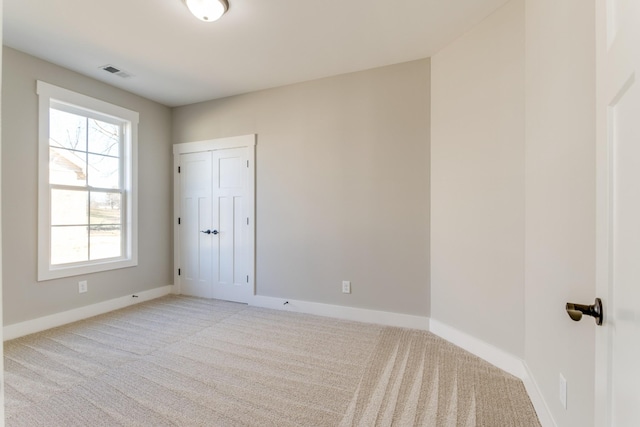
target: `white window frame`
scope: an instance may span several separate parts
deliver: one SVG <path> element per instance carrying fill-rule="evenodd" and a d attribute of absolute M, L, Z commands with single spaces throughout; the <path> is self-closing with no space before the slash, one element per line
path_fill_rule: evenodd
<path fill-rule="evenodd" d="M 39 99 L 39 167 L 38 192 L 38 281 L 67 277 L 135 266 L 138 264 L 137 217 L 138 206 L 137 189 L 137 146 L 139 113 L 128 109 L 41 81 L 37 81 L 37 92 Z M 121 164 L 123 168 L 124 211 L 122 219 L 122 232 L 125 238 L 122 256 L 103 260 L 92 260 L 70 264 L 51 265 L 51 208 L 49 174 L 49 114 L 52 104 L 65 105 L 83 110 L 88 114 L 93 113 L 114 118 L 125 122 Z"/>

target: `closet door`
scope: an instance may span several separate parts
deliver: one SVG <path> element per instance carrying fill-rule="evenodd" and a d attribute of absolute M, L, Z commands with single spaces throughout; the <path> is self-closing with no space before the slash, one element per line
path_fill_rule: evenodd
<path fill-rule="evenodd" d="M 213 275 L 213 298 L 246 303 L 250 294 L 249 279 L 247 268 L 248 246 L 247 242 L 249 217 L 247 213 L 248 161 L 245 148 L 235 148 L 233 149 L 217 150 L 212 153 L 213 174 L 212 199 L 213 203 L 212 216 L 213 226 L 218 233 L 210 235 L 212 239 L 214 268 Z"/>
<path fill-rule="evenodd" d="M 210 152 L 184 154 L 180 155 L 180 212 L 180 254 L 181 262 L 180 273 L 181 293 L 188 295 L 209 298 L 213 297 L 212 279 L 213 275 L 213 242 L 211 238 L 212 218 L 212 156 Z"/>
<path fill-rule="evenodd" d="M 248 302 L 253 294 L 254 244 L 254 175 L 253 162 L 254 146 L 246 146 L 195 151 L 191 145 L 189 153 L 178 153 L 177 165 L 179 172 L 176 176 L 176 188 L 178 192 L 179 206 L 177 213 L 178 226 L 176 236 L 179 242 L 176 246 L 178 252 L 176 259 L 179 273 L 177 277 L 181 294 L 239 302 Z"/>

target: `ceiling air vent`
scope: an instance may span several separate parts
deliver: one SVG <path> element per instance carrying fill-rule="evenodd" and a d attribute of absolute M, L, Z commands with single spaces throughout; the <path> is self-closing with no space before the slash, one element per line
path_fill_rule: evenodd
<path fill-rule="evenodd" d="M 132 74 L 131 74 L 111 65 L 106 65 L 99 67 L 99 68 L 112 74 L 114 74 L 120 77 L 124 78 L 128 78 L 132 77 Z"/>

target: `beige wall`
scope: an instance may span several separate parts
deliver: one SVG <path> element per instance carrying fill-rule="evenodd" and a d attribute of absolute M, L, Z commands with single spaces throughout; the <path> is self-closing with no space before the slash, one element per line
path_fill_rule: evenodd
<path fill-rule="evenodd" d="M 430 68 L 429 59 L 412 62 L 329 78 L 173 109 L 173 143 L 179 143 L 228 136 L 257 133 L 257 294 L 262 295 L 428 316 L 429 312 L 429 106 Z M 341 280 L 352 280 L 352 295 L 341 294 Z"/>
<path fill-rule="evenodd" d="M 497 11 L 471 31 L 432 57 L 431 204 L 431 309 L 432 318 L 520 357 L 524 356 L 524 122 L 524 0 L 514 0 Z"/>
<path fill-rule="evenodd" d="M 595 5 L 593 1 L 575 0 L 528 0 L 526 6 L 527 97 L 526 206 L 526 345 L 526 360 L 559 426 L 593 426 L 595 324 L 589 319 L 576 323 L 570 320 L 564 310 L 566 301 L 592 303 L 595 295 Z M 562 408 L 558 396 L 559 373 L 564 373 L 568 383 L 568 409 Z"/>
<path fill-rule="evenodd" d="M 2 216 L 4 326 L 162 286 L 172 284 L 172 207 L 172 191 L 170 125 L 171 109 L 6 47 L 3 51 L 2 99 Z M 138 177 L 139 186 L 139 263 L 137 267 L 43 282 L 36 282 L 37 226 L 37 187 L 38 133 L 36 83 L 38 79 L 140 112 Z M 78 280 L 88 280 L 89 292 L 78 295 Z"/>
<path fill-rule="evenodd" d="M 594 3 L 575 0 L 560 3 L 550 0 L 513 0 L 482 23 L 432 58 L 432 280 L 432 317 L 524 359 L 558 426 L 593 426 L 594 372 L 594 322 L 573 323 L 563 310 L 566 301 L 591 302 L 595 295 L 595 131 L 594 127 L 595 93 L 595 40 Z M 568 409 L 562 408 L 558 395 L 559 376 L 562 372 L 568 383 Z"/>

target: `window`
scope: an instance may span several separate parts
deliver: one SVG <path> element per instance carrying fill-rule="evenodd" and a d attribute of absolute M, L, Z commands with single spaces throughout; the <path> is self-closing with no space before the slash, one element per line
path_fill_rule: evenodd
<path fill-rule="evenodd" d="M 133 266 L 137 265 L 137 249 L 136 210 L 137 206 L 135 165 L 138 113 L 46 83 L 38 81 L 37 89 L 39 97 L 39 187 L 38 280 L 45 280 Z"/>

